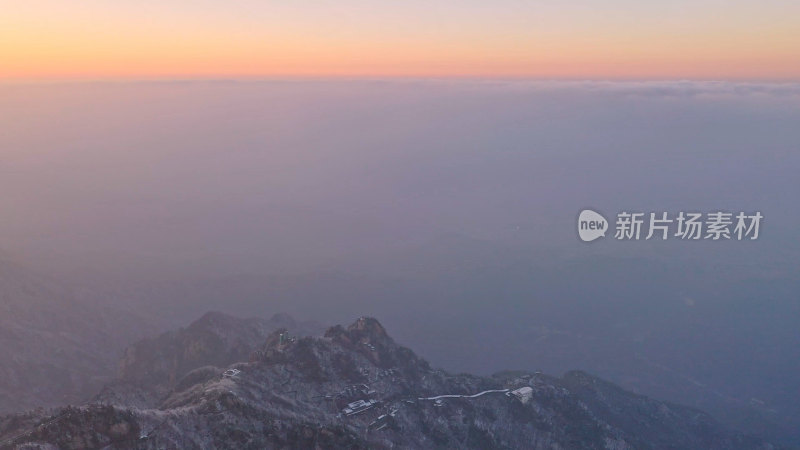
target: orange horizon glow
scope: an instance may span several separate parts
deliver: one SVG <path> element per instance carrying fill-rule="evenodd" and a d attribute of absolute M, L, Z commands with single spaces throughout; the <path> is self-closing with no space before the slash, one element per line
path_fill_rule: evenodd
<path fill-rule="evenodd" d="M 769 9 L 765 3 L 742 2 L 723 20 L 712 20 L 719 11 L 713 9 L 652 11 L 645 8 L 634 13 L 621 10 L 598 16 L 592 9 L 554 6 L 544 9 L 515 11 L 484 9 L 476 5 L 461 9 L 452 17 L 446 14 L 451 10 L 366 6 L 355 0 L 343 7 L 323 3 L 310 7 L 286 6 L 257 7 L 244 0 L 232 3 L 240 8 L 222 9 L 209 5 L 196 9 L 177 0 L 166 0 L 166 5 L 88 1 L 79 8 L 53 0 L 35 0 L 5 8 L 0 20 L 0 80 L 321 77 L 481 77 L 595 79 L 731 79 L 800 80 L 800 7 L 781 3 Z"/>

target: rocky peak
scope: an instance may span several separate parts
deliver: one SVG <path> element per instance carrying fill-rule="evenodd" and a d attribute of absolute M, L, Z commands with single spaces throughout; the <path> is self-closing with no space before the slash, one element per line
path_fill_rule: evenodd
<path fill-rule="evenodd" d="M 218 311 L 209 311 L 189 325 L 188 329 L 197 330 L 204 330 L 215 329 L 232 325 L 232 324 L 238 320 L 234 317 Z"/>
<path fill-rule="evenodd" d="M 325 334 L 326 337 L 343 344 L 351 345 L 360 344 L 370 346 L 380 345 L 389 346 L 396 345 L 379 321 L 373 318 L 367 317 L 361 317 L 345 329 L 340 325 L 335 326 L 328 329 Z"/>
<path fill-rule="evenodd" d="M 384 339 L 389 337 L 385 329 L 376 318 L 368 317 L 361 317 L 348 327 L 348 331 L 351 333 L 358 333 L 376 339 Z"/>

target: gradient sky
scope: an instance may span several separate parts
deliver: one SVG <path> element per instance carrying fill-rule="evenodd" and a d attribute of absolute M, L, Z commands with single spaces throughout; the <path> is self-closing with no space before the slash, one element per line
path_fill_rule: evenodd
<path fill-rule="evenodd" d="M 390 2 L 359 0 L 277 2 L 248 0 L 215 1 L 205 0 L 87 0 L 74 3 L 62 0 L 0 0 L 0 79 L 256 77 L 283 76 L 514 76 L 560 78 L 643 78 L 800 79 L 800 2 L 793 0 L 680 0 L 651 2 L 624 0 L 537 1 L 501 0 L 489 2 L 447 0 Z"/>

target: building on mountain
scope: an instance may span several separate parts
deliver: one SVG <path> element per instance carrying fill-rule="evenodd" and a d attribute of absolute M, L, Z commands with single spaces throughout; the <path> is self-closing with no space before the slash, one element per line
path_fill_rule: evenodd
<path fill-rule="evenodd" d="M 532 399 L 533 389 L 527 385 L 523 387 L 519 388 L 508 393 L 512 395 L 518 399 L 524 404 L 528 403 Z"/>
<path fill-rule="evenodd" d="M 348 404 L 347 407 L 342 410 L 342 413 L 348 416 L 358 414 L 367 410 L 371 408 L 377 404 L 376 400 L 371 399 L 369 400 L 359 400 Z"/>

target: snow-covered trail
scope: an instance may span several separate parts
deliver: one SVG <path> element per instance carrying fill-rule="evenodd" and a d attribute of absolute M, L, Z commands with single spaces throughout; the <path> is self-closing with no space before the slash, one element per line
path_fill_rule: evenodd
<path fill-rule="evenodd" d="M 418 398 L 418 400 L 435 400 L 445 398 L 476 398 L 489 393 L 505 393 L 509 392 L 509 389 L 503 389 L 501 390 L 488 390 L 472 395 L 449 394 L 432 397 L 424 398 Z"/>

